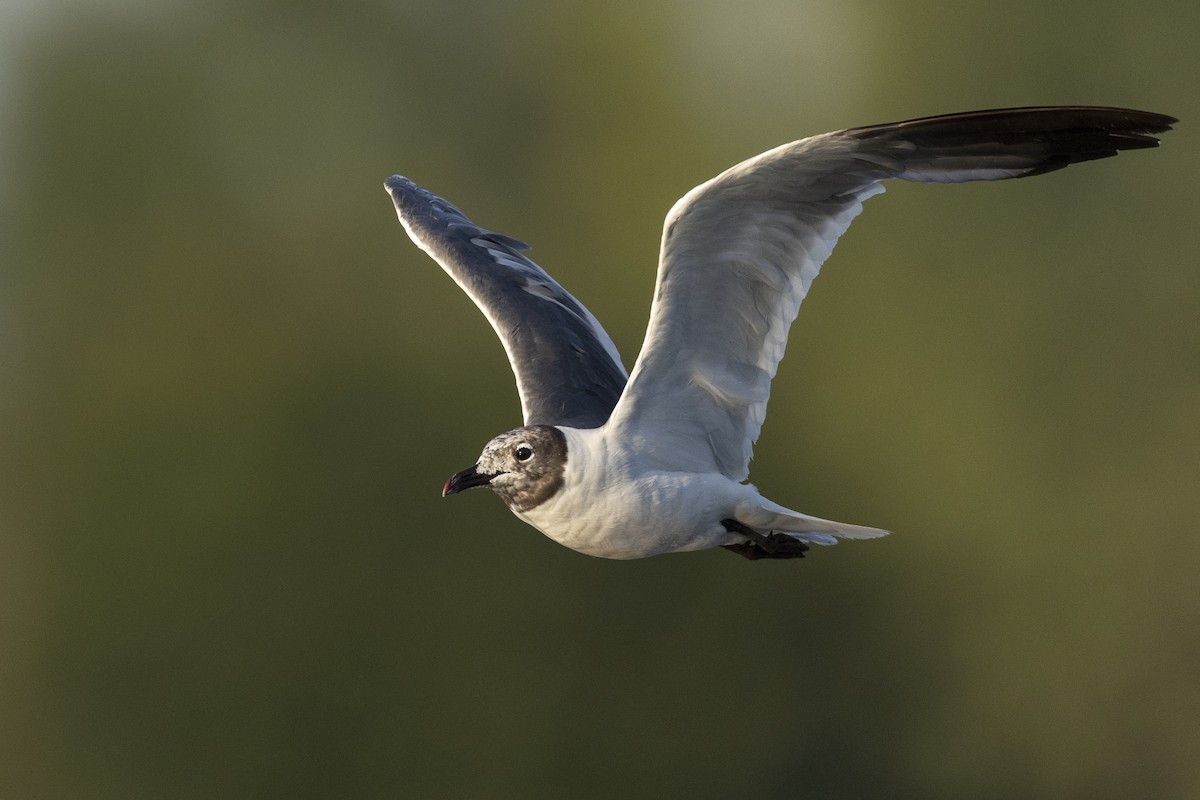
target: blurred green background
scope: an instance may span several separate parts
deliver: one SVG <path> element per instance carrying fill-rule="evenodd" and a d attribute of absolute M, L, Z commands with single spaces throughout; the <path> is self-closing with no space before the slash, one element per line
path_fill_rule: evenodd
<path fill-rule="evenodd" d="M 1193 2 L 749 2 L 11 2 L 0 5 L 0 790 L 2 798 L 471 797 L 1200 798 L 1200 334 L 1197 206 L 1200 6 Z M 624 563 L 587 558 L 545 540 L 484 491 L 441 501 L 439 487 L 495 434 L 519 423 L 519 406 L 504 354 L 481 315 L 399 227 L 381 181 L 398 171 L 452 200 L 480 223 L 534 243 L 533 257 L 593 309 L 632 365 L 648 313 L 662 216 L 680 194 L 731 164 L 782 142 L 837 128 L 956 110 L 1047 103 L 1125 104 L 1183 118 L 1161 147 L 1027 181 L 956 187 L 891 185 L 845 236 L 794 325 L 751 476 L 766 495 L 810 513 L 894 530 L 887 540 L 820 550 L 803 562 L 752 563 L 718 551 Z"/>

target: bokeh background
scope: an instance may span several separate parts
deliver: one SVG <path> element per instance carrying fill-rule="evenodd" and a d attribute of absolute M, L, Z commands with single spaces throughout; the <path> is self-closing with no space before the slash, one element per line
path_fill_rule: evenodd
<path fill-rule="evenodd" d="M 3 798 L 467 797 L 1200 798 L 1200 443 L 1199 6 L 1193 2 L 686 2 L 87 2 L 4 0 L 0 7 L 0 790 Z M 512 376 L 486 321 L 398 226 L 381 181 L 399 171 L 449 198 L 480 223 L 534 243 L 532 256 L 593 309 L 632 365 L 648 313 L 661 220 L 677 196 L 734 162 L 786 141 L 837 128 L 955 110 L 1046 103 L 1126 104 L 1183 118 L 1164 146 L 1026 181 L 951 187 L 894 185 L 852 226 L 803 307 L 778 379 L 751 477 L 767 495 L 814 514 L 892 529 L 891 538 L 818 550 L 803 562 L 746 562 L 720 550 L 621 564 L 576 555 L 521 524 L 485 491 L 441 501 L 440 483 L 520 417 Z"/>

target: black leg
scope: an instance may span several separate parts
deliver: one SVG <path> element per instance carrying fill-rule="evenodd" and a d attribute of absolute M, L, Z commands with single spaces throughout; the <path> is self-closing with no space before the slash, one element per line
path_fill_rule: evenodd
<path fill-rule="evenodd" d="M 773 532 L 764 535 L 733 519 L 724 519 L 721 524 L 730 532 L 743 534 L 749 537 L 749 541 L 742 544 L 722 545 L 723 548 L 736 553 L 750 560 L 802 558 L 808 549 L 807 544 L 783 533 Z"/>
<path fill-rule="evenodd" d="M 754 560 L 771 557 L 767 553 L 752 542 L 738 544 L 720 545 L 725 549 L 738 554 L 750 560 Z"/>

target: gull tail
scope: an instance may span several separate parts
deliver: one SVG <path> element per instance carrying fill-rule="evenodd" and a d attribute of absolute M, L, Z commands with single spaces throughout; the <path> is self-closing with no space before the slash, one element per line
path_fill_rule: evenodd
<path fill-rule="evenodd" d="M 851 539 L 871 539 L 886 536 L 888 531 L 813 517 L 783 507 L 764 498 L 761 503 L 739 507 L 737 511 L 737 520 L 763 533 L 775 532 L 784 533 L 801 541 L 824 545 L 836 544 L 838 538 Z"/>

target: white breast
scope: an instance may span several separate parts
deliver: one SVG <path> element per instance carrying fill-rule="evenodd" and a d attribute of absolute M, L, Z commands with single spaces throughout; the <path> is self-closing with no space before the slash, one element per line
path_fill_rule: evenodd
<path fill-rule="evenodd" d="M 562 428 L 568 443 L 568 456 L 562 489 L 548 501 L 518 516 L 561 544 L 589 555 L 618 559 L 640 558 L 661 553 L 709 548 L 728 541 L 729 534 L 719 522 L 733 515 L 738 503 L 758 495 L 752 486 L 737 484 L 721 474 L 674 472 L 641 469 L 605 438 L 603 428 L 590 430 Z"/>

